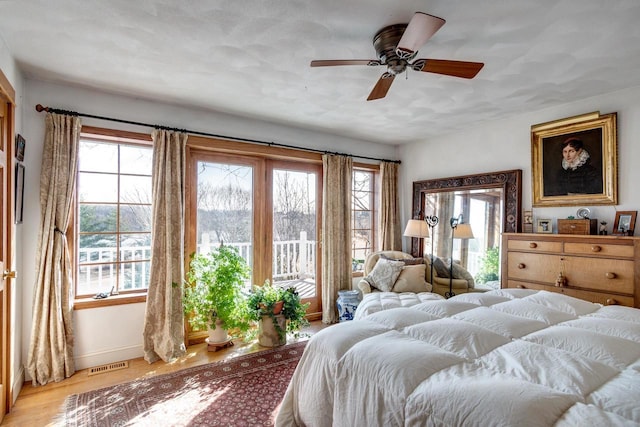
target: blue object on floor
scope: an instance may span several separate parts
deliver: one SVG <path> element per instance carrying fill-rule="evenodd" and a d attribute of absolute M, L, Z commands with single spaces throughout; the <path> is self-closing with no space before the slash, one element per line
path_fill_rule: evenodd
<path fill-rule="evenodd" d="M 343 290 L 338 292 L 337 307 L 339 315 L 339 322 L 348 321 L 353 320 L 355 312 L 360 301 L 359 298 L 359 292 L 356 290 Z"/>

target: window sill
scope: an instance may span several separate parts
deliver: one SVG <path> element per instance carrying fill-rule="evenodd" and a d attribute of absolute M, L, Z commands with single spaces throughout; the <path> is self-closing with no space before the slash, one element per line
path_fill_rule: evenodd
<path fill-rule="evenodd" d="M 111 296 L 103 299 L 81 298 L 74 300 L 73 307 L 74 310 L 78 310 L 95 308 L 127 304 L 139 303 L 146 302 L 147 292 L 142 293 L 130 293 Z"/>

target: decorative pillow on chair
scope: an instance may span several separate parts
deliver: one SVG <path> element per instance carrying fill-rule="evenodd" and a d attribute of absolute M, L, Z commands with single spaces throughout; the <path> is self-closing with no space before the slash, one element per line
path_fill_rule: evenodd
<path fill-rule="evenodd" d="M 446 266 L 444 260 L 438 257 L 434 256 L 433 259 L 433 266 L 436 272 L 437 276 L 445 278 L 449 278 L 449 269 L 447 265 Z"/>
<path fill-rule="evenodd" d="M 404 266 L 403 261 L 387 260 L 389 259 L 379 258 L 372 270 L 364 279 L 373 287 L 384 292 L 389 292 L 393 287 Z"/>
<path fill-rule="evenodd" d="M 473 277 L 466 269 L 456 262 L 454 262 L 453 265 L 453 278 L 458 279 L 463 279 L 467 280 L 469 287 L 473 288 L 474 286 L 474 279 Z"/>
<path fill-rule="evenodd" d="M 418 265 L 408 265 L 403 268 L 393 287 L 393 292 L 412 292 L 416 293 L 425 292 L 431 292 L 433 286 L 425 281 L 426 265 L 424 264 L 420 264 Z"/>
<path fill-rule="evenodd" d="M 422 258 L 409 258 L 395 259 L 387 256 L 381 253 L 380 258 L 382 258 L 388 260 L 398 261 L 402 261 L 406 267 L 406 265 L 411 265 L 424 264 L 424 259 Z"/>

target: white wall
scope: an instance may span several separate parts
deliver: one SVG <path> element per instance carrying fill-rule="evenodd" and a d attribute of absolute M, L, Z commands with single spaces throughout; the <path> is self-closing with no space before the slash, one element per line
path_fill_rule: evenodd
<path fill-rule="evenodd" d="M 13 382 L 14 400 L 20 392 L 24 378 L 22 358 L 22 341 L 23 337 L 21 333 L 23 326 L 21 314 L 21 306 L 24 294 L 22 285 L 23 281 L 22 272 L 23 255 L 21 243 L 22 239 L 22 225 L 17 225 L 14 229 L 14 234 L 16 246 L 11 248 L 13 255 L 13 266 L 4 266 L 17 272 L 17 277 L 13 280 L 11 304 L 13 308 L 10 321 L 12 326 L 10 332 L 10 341 L 12 356 L 14 363 L 10 378 Z M 16 92 L 15 129 L 15 134 L 22 133 L 22 107 L 24 79 L 9 51 L 3 39 L 0 38 L 0 68 Z"/>
<path fill-rule="evenodd" d="M 31 322 L 31 297 L 35 279 L 35 259 L 40 211 L 39 204 L 39 177 L 44 131 L 44 114 L 35 112 L 35 104 L 139 122 L 165 125 L 205 132 L 362 155 L 370 157 L 395 158 L 395 147 L 340 137 L 230 116 L 111 94 L 31 80 L 26 80 L 26 90 L 24 116 L 24 134 L 29 149 L 26 156 L 24 237 L 23 241 L 24 263 L 23 282 L 25 298 L 22 303 L 23 322 L 26 326 L 22 332 L 23 337 L 22 360 L 26 364 Z M 142 334 L 145 305 L 141 303 L 75 311 L 74 316 L 76 369 L 142 356 Z M 145 132 L 151 132 L 148 128 L 84 118 L 82 124 Z"/>
<path fill-rule="evenodd" d="M 532 209 L 531 152 L 530 126 L 536 124 L 596 111 L 602 114 L 617 112 L 618 138 L 618 206 L 588 206 L 591 211 L 591 217 L 606 221 L 611 232 L 616 210 L 640 210 L 640 192 L 637 187 L 640 180 L 640 143 L 640 87 L 636 88 L 603 95 L 540 111 L 532 112 L 511 118 L 482 124 L 465 131 L 431 139 L 426 142 L 413 144 L 399 147 L 399 156 L 402 161 L 400 184 L 402 190 L 401 201 L 403 222 L 412 217 L 412 182 L 416 181 L 503 170 L 523 169 L 523 209 Z M 570 215 L 575 215 L 578 207 L 533 208 L 534 218 L 565 218 Z M 409 239 L 404 238 L 405 249 L 411 246 Z"/>

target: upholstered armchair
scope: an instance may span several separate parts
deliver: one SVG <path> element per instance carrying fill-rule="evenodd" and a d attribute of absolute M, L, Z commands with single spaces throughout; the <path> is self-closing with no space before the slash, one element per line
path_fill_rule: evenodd
<path fill-rule="evenodd" d="M 359 282 L 357 286 L 363 295 L 369 293 L 378 291 L 405 292 L 412 292 L 416 293 L 425 292 L 431 292 L 432 287 L 427 278 L 428 270 L 428 266 L 422 258 L 415 259 L 409 254 L 399 251 L 380 251 L 372 253 L 366 258 L 364 266 L 364 276 Z M 380 266 L 376 266 L 381 259 L 385 267 Z"/>
<path fill-rule="evenodd" d="M 364 266 L 364 276 L 358 283 L 357 288 L 364 294 L 381 291 L 402 292 L 433 292 L 443 296 L 449 291 L 449 264 L 444 260 L 436 257 L 433 272 L 435 277 L 431 278 L 430 256 L 423 258 L 413 258 L 410 254 L 400 251 L 379 251 L 371 253 L 366 259 Z M 476 289 L 473 278 L 467 270 L 454 261 L 452 289 L 455 294 L 460 294 L 468 292 L 483 292 L 487 289 Z M 374 270 L 381 257 L 385 262 L 392 261 L 402 261 L 402 265 L 391 266 L 381 274 L 375 274 Z"/>
<path fill-rule="evenodd" d="M 434 257 L 433 280 L 431 277 L 431 257 L 428 255 L 424 258 L 426 266 L 426 278 L 433 286 L 432 292 L 437 293 L 444 296 L 449 290 L 450 285 L 449 272 L 450 267 L 449 260 Z M 463 267 L 459 263 L 454 260 L 453 267 L 453 271 L 452 290 L 455 295 L 470 292 L 483 292 L 488 289 L 476 289 L 474 280 L 470 273 Z"/>

